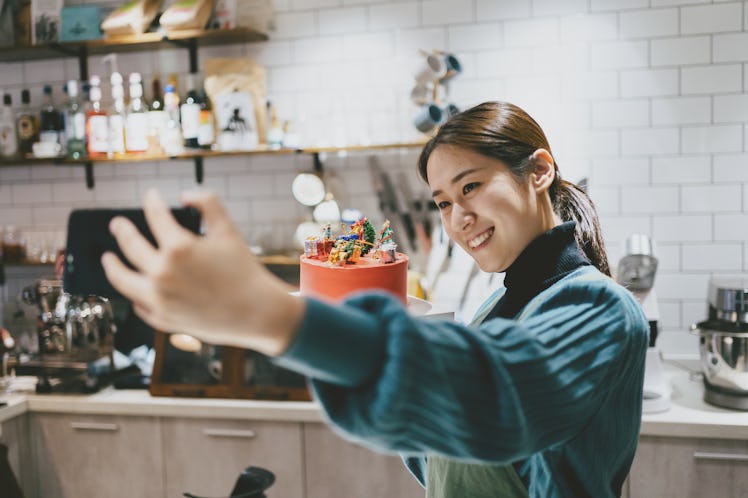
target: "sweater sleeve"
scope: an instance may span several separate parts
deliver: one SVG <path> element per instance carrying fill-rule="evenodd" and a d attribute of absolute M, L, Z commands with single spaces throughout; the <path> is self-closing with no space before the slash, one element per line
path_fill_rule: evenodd
<path fill-rule="evenodd" d="M 348 437 L 374 449 L 409 454 L 436 453 L 455 458 L 506 463 L 571 439 L 587 424 L 620 382 L 626 382 L 626 364 L 646 349 L 646 321 L 632 297 L 616 284 L 601 279 L 567 284 L 549 295 L 522 321 L 496 318 L 475 329 L 451 322 L 410 316 L 397 300 L 378 294 L 359 295 L 336 307 L 310 299 L 307 314 L 293 344 L 278 362 L 312 377 L 313 390 L 331 423 Z"/>

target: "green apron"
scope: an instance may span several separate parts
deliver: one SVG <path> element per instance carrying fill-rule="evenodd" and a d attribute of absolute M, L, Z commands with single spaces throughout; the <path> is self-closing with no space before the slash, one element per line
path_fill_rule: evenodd
<path fill-rule="evenodd" d="M 428 456 L 428 463 L 426 493 L 426 498 L 528 498 L 528 492 L 512 465 L 498 465 L 465 463 L 437 456 Z"/>
<path fill-rule="evenodd" d="M 426 498 L 528 498 L 528 492 L 512 465 L 473 464 L 461 462 L 438 456 L 429 455 L 427 461 Z M 504 289 L 502 289 L 485 302 L 476 313 L 470 326 L 480 324 L 502 296 Z"/>

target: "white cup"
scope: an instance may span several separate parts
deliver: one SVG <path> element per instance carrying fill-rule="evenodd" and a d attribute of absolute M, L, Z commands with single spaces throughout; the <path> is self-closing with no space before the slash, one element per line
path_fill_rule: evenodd
<path fill-rule="evenodd" d="M 414 124 L 418 130 L 424 133 L 427 133 L 442 122 L 444 113 L 440 107 L 434 104 L 429 104 L 422 107 L 414 119 Z"/>
<path fill-rule="evenodd" d="M 422 65 L 418 69 L 415 74 L 415 79 L 418 84 L 424 86 L 429 83 L 433 83 L 439 80 L 447 74 L 447 67 L 442 56 L 435 54 L 426 55 Z"/>

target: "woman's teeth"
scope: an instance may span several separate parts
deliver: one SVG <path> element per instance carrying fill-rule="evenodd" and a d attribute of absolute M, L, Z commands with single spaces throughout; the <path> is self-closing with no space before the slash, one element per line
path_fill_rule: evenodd
<path fill-rule="evenodd" d="M 468 242 L 469 248 L 476 248 L 484 242 L 489 238 L 490 238 L 494 231 L 493 229 L 489 229 L 473 239 Z"/>

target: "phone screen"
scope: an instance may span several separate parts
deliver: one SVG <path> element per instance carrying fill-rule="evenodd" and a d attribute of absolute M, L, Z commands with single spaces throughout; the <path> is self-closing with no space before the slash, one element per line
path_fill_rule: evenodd
<path fill-rule="evenodd" d="M 63 279 L 63 290 L 73 295 L 84 296 L 94 295 L 109 298 L 119 298 L 124 297 L 114 289 L 106 277 L 101 262 L 101 256 L 108 251 L 114 252 L 126 264 L 132 268 L 109 231 L 109 224 L 112 218 L 119 216 L 127 217 L 152 244 L 156 245 L 155 239 L 149 229 L 142 209 L 82 209 L 73 211 L 69 216 Z M 195 208 L 174 208 L 171 213 L 181 225 L 195 233 L 200 232 L 200 214 Z"/>

